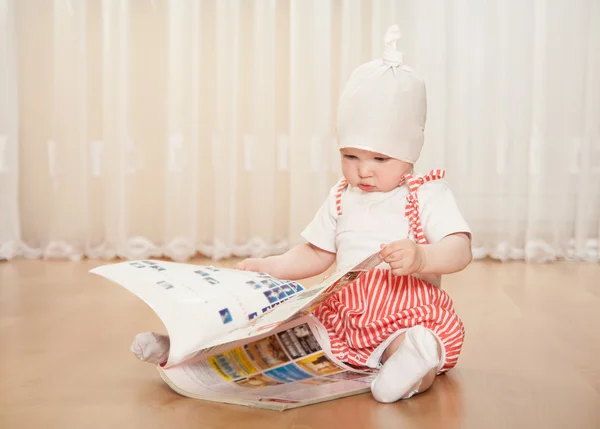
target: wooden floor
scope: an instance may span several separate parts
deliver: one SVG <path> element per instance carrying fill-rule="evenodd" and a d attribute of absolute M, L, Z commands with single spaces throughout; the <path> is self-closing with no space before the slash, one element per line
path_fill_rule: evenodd
<path fill-rule="evenodd" d="M 600 264 L 559 263 L 551 265 L 504 264 L 489 262 L 474 262 L 465 272 L 446 277 L 445 285 L 466 325 L 467 338 L 458 366 L 448 374 L 438 378 L 429 392 L 409 400 L 389 405 L 378 404 L 367 394 L 284 412 L 266 411 L 237 406 L 208 403 L 180 397 L 164 385 L 152 365 L 140 363 L 128 350 L 132 337 L 140 331 L 162 330 L 161 324 L 145 304 L 120 287 L 86 271 L 101 263 L 97 261 L 70 262 L 28 261 L 0 262 L 0 428 L 179 428 L 341 428 L 589 428 L 600 429 Z"/>

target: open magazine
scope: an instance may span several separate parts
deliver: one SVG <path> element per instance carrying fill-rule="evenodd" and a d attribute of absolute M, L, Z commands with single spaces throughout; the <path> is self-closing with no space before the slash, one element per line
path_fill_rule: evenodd
<path fill-rule="evenodd" d="M 157 366 L 160 376 L 177 393 L 192 398 L 278 410 L 283 410 L 362 393 L 369 391 L 375 372 L 358 370 L 342 363 L 332 355 L 326 330 L 311 313 L 321 302 L 382 262 L 377 253 L 352 267 L 338 271 L 311 288 L 304 288 L 300 283 L 275 278 L 264 273 L 257 273 L 226 268 L 153 260 L 126 261 L 97 267 L 89 271 L 104 277 L 124 287 L 151 307 L 164 324 L 170 338 L 170 350 L 167 362 Z"/>

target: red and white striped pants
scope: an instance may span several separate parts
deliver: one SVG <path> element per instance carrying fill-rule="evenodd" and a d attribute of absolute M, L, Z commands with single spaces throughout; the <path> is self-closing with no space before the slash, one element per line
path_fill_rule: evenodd
<path fill-rule="evenodd" d="M 390 270 L 374 269 L 361 277 L 324 302 L 314 311 L 315 315 L 327 329 L 333 354 L 342 361 L 354 366 L 365 367 L 372 353 L 389 337 L 399 331 L 417 325 L 421 325 L 431 330 L 439 339 L 443 345 L 443 360 L 438 373 L 446 372 L 456 365 L 463 344 L 464 328 L 462 321 L 454 311 L 452 300 L 445 291 L 423 280 L 410 276 L 394 276 Z"/>

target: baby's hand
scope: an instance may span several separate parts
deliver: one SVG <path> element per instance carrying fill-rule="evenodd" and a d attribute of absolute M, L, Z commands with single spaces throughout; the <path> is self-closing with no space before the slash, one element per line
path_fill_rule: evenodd
<path fill-rule="evenodd" d="M 269 273 L 270 265 L 266 258 L 248 258 L 236 264 L 235 268 L 239 270 L 258 272 L 262 272 Z"/>
<path fill-rule="evenodd" d="M 399 276 L 409 275 L 420 272 L 425 267 L 425 252 L 423 248 L 409 239 L 403 239 L 387 245 L 382 244 L 380 254 L 381 258 L 390 265 L 393 274 Z"/>

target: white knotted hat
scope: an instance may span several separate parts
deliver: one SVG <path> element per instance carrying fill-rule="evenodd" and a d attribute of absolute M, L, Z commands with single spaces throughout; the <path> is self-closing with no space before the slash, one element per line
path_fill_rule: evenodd
<path fill-rule="evenodd" d="M 415 163 L 419 157 L 424 140 L 424 130 L 427 111 L 425 83 L 411 68 L 403 64 L 403 54 L 396 50 L 396 44 L 401 35 L 398 26 L 392 25 L 386 31 L 382 58 L 360 65 L 351 75 L 342 92 L 339 103 L 337 121 L 338 148 L 356 148 L 381 153 L 406 162 Z"/>

